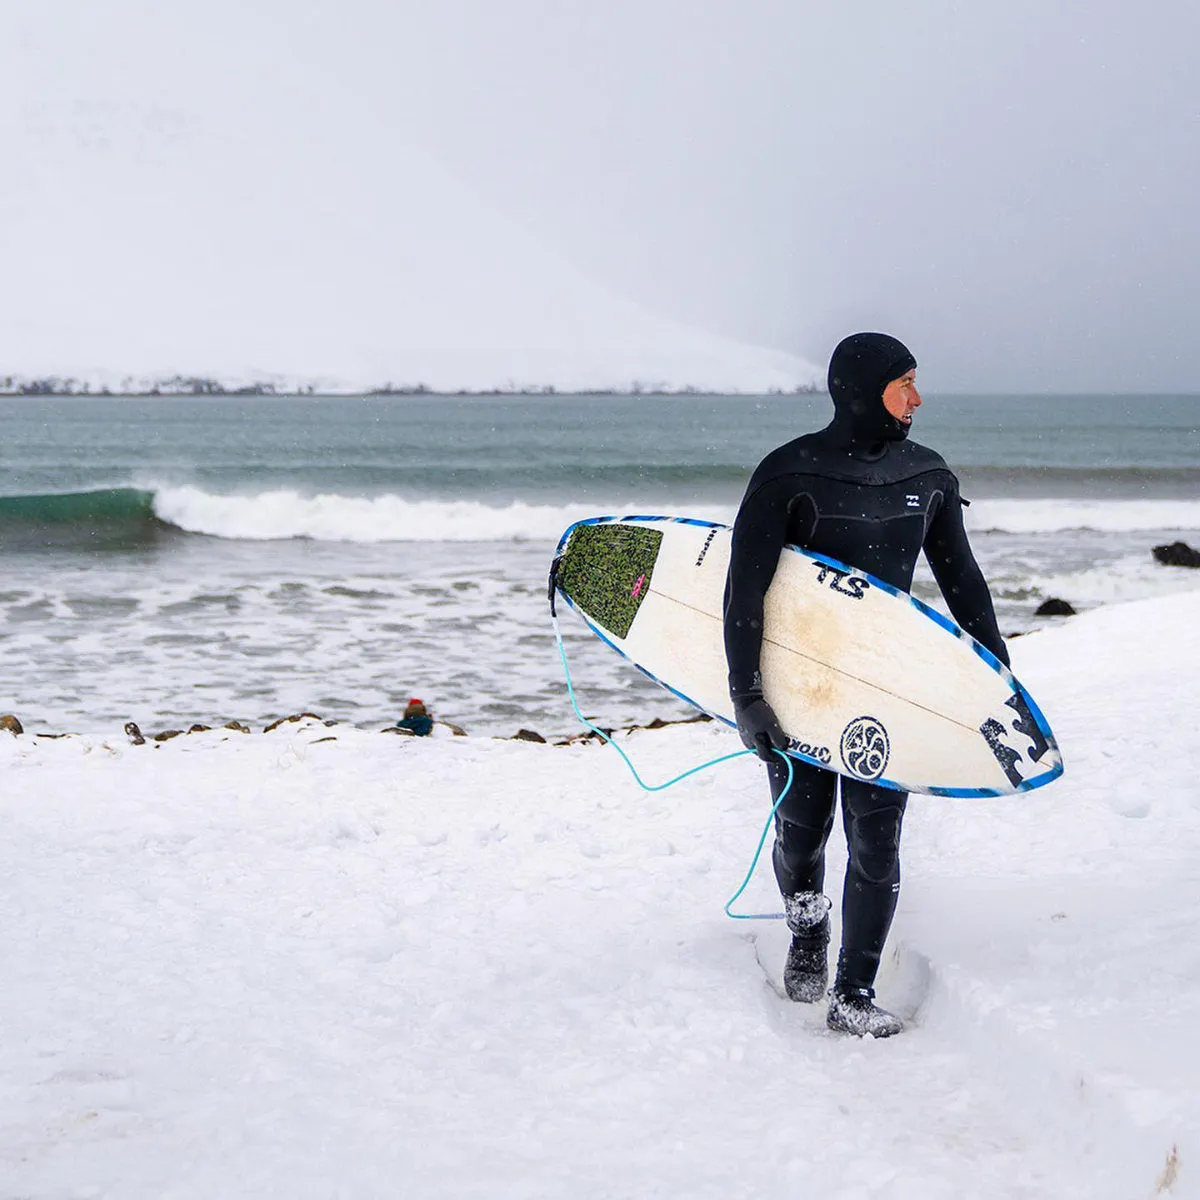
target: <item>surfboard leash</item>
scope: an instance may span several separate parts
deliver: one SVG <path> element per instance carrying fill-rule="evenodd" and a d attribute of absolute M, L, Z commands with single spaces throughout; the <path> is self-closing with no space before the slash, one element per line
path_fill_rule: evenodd
<path fill-rule="evenodd" d="M 700 772 L 725 762 L 754 753 L 749 748 L 724 755 L 696 766 L 661 784 L 649 784 L 644 781 L 627 753 L 611 736 L 588 720 L 581 711 L 577 698 L 561 632 L 555 601 L 557 572 L 561 559 L 560 555 L 554 559 L 550 569 L 548 597 L 555 638 L 563 668 L 569 698 L 576 717 L 583 726 L 617 751 L 640 787 L 647 792 L 655 792 L 667 789 Z M 792 786 L 795 771 L 789 755 L 776 750 L 787 766 L 787 784 L 773 804 L 761 834 L 750 865 L 742 882 L 723 907 L 726 915 L 733 920 L 773 920 L 786 918 L 784 912 L 756 913 L 736 913 L 730 910 L 751 882 L 768 835 L 772 828 L 777 811 Z"/>

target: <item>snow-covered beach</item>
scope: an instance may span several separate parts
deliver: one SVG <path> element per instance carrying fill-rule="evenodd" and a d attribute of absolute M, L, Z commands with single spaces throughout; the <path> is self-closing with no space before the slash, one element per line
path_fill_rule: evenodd
<path fill-rule="evenodd" d="M 911 1020 L 904 1037 L 866 1044 L 827 1033 L 820 1011 L 782 1001 L 769 983 L 787 938 L 779 922 L 730 922 L 721 910 L 748 866 L 765 814 L 760 770 L 746 757 L 653 795 L 639 791 L 613 749 L 443 736 L 422 740 L 306 721 L 251 735 L 221 730 L 133 747 L 121 731 L 51 739 L 0 733 L 0 937 L 6 950 L 0 1047 L 0 1193 L 13 1196 L 210 1197 L 522 1196 L 1133 1197 L 1200 1195 L 1199 915 L 1200 741 L 1190 720 L 1200 701 L 1200 591 L 1100 609 L 1012 643 L 1014 669 L 1045 708 L 1063 747 L 1067 775 L 1048 790 L 995 802 L 913 799 L 906 827 L 906 880 L 879 995 Z M 710 723 L 629 734 L 623 745 L 653 782 L 738 747 L 732 734 Z M 778 901 L 762 862 L 740 910 L 769 911 Z"/>

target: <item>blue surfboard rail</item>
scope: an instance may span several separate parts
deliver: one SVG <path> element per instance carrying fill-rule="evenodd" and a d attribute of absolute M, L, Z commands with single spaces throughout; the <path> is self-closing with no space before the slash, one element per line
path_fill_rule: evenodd
<path fill-rule="evenodd" d="M 864 578 L 874 587 L 905 601 L 947 632 L 967 644 L 983 662 L 1000 676 L 1020 700 L 1040 734 L 1056 753 L 1056 760 L 1051 767 L 1009 789 L 971 788 L 951 788 L 901 783 L 882 777 L 870 780 L 871 784 L 896 790 L 949 798 L 982 799 L 1022 794 L 1041 788 L 1061 776 L 1064 769 L 1056 738 L 1039 706 L 1006 665 L 954 621 L 909 593 L 866 572 L 825 555 L 794 545 L 787 545 L 789 549 L 838 571 Z M 572 523 L 561 536 L 556 548 L 550 576 L 550 601 L 553 608 L 555 594 L 560 595 L 602 642 L 631 664 L 643 675 L 679 699 L 728 727 L 737 729 L 735 723 L 718 713 L 712 712 L 632 659 L 557 584 L 557 567 L 573 532 L 581 526 L 630 523 L 666 522 L 720 530 L 731 527 L 718 522 L 670 515 L 629 514 L 591 517 Z M 814 757 L 789 748 L 786 752 L 789 756 L 825 770 L 832 768 Z"/>

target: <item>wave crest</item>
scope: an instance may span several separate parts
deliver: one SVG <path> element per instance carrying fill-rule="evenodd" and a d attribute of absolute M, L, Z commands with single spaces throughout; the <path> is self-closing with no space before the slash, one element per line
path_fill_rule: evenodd
<path fill-rule="evenodd" d="M 498 507 L 472 501 L 409 500 L 389 494 L 366 498 L 325 493 L 307 497 L 293 490 L 277 490 L 248 495 L 215 495 L 193 487 L 163 488 L 155 497 L 154 510 L 159 518 L 187 532 L 240 540 L 275 540 L 299 538 L 360 543 L 534 540 L 555 541 L 570 522 L 590 514 L 591 509 L 514 502 Z"/>
<path fill-rule="evenodd" d="M 131 547 L 155 541 L 169 532 L 153 510 L 154 491 L 130 487 L 114 487 L 62 493 L 42 493 L 0 497 L 0 548 L 12 548 L 57 546 L 67 548 L 85 546 L 94 549 Z"/>

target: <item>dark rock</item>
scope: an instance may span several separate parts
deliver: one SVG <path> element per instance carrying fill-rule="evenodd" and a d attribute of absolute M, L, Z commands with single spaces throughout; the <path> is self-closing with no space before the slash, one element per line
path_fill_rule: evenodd
<path fill-rule="evenodd" d="M 124 731 L 134 745 L 143 745 L 146 741 L 138 726 L 135 722 L 130 721 L 125 724 Z"/>
<path fill-rule="evenodd" d="M 153 735 L 153 741 L 161 743 L 182 735 L 183 730 L 167 730 Z"/>
<path fill-rule="evenodd" d="M 546 744 L 546 739 L 541 735 L 535 731 L 522 728 L 515 734 L 511 740 L 519 740 L 536 743 Z"/>
<path fill-rule="evenodd" d="M 443 725 L 449 729 L 454 736 L 462 737 L 468 736 L 465 729 L 449 721 L 440 720 L 434 723 Z"/>
<path fill-rule="evenodd" d="M 606 742 L 615 731 L 611 729 L 598 731 L 592 730 L 587 730 L 567 737 L 558 741 L 556 745 L 570 745 L 592 741 Z"/>
<path fill-rule="evenodd" d="M 192 734 L 202 732 L 207 732 L 211 730 L 211 727 L 198 723 L 192 725 L 187 731 L 188 734 Z"/>
<path fill-rule="evenodd" d="M 627 727 L 631 730 L 641 728 L 649 730 L 655 730 L 671 726 L 695 723 L 710 722 L 713 718 L 707 713 L 700 712 L 689 717 L 668 720 L 660 717 L 653 718 L 650 722 L 643 726 L 636 725 Z"/>
<path fill-rule="evenodd" d="M 299 714 L 294 714 L 277 720 L 267 725 L 264 729 L 264 733 L 273 731 L 286 723 L 294 723 L 306 719 L 312 719 L 320 722 L 324 721 L 318 715 L 310 712 L 304 712 Z"/>
<path fill-rule="evenodd" d="M 0 716 L 0 730 L 6 730 L 10 732 L 14 735 L 20 735 L 24 732 L 22 724 L 16 716 L 11 714 L 8 714 Z"/>
<path fill-rule="evenodd" d="M 689 717 L 674 719 L 654 718 L 644 725 L 635 724 L 621 727 L 617 729 L 603 729 L 598 733 L 592 729 L 571 735 L 556 741 L 556 745 L 571 745 L 589 741 L 603 741 L 609 739 L 617 732 L 628 733 L 640 730 L 657 730 L 671 726 L 710 722 L 714 719 L 709 713 L 698 712 Z"/>
<path fill-rule="evenodd" d="M 1052 597 L 1043 602 L 1035 611 L 1035 616 L 1067 616 L 1076 615 L 1077 611 L 1068 601 Z"/>
<path fill-rule="evenodd" d="M 1155 546 L 1152 550 L 1153 558 L 1162 565 L 1195 568 L 1200 568 L 1200 553 L 1185 542 L 1178 541 L 1173 543 Z"/>
<path fill-rule="evenodd" d="M 224 729 L 240 732 L 247 734 L 251 732 L 250 728 L 244 724 L 236 720 L 232 720 L 224 725 Z"/>

